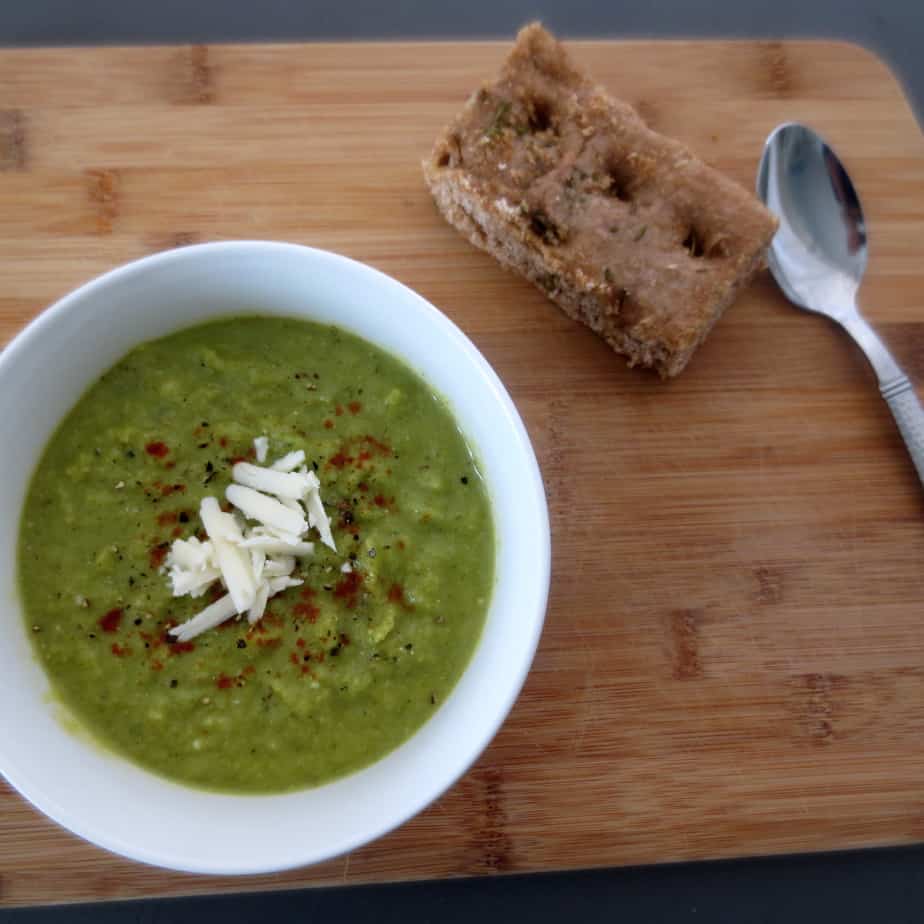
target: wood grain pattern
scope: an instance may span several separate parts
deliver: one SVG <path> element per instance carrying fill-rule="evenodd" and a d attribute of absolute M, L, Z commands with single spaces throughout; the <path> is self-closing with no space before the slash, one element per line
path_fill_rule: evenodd
<path fill-rule="evenodd" d="M 605 346 L 521 282 L 469 247 L 439 219 L 422 183 L 419 165 L 437 131 L 505 54 L 505 44 L 411 44 L 2 51 L 0 59 L 0 343 L 54 298 L 113 265 L 166 247 L 241 237 L 287 239 L 335 250 L 374 264 L 420 291 L 466 330 L 501 375 L 526 420 L 544 471 L 553 524 L 554 572 L 547 626 L 533 670 L 509 721 L 472 771 L 428 811 L 376 844 L 314 868 L 233 880 L 166 873 L 121 860 L 65 834 L 7 789 L 0 789 L 0 902 L 6 905 L 541 870 L 909 842 L 924 836 L 924 496 L 863 359 L 831 325 L 791 309 L 765 277 L 744 294 L 680 378 L 669 383 L 624 368 Z M 631 43 L 574 43 L 574 54 L 615 94 L 634 102 L 657 129 L 681 137 L 715 165 L 751 186 L 762 139 L 779 120 L 805 119 L 826 134 L 844 156 L 868 210 L 872 258 L 862 297 L 868 314 L 913 374 L 924 380 L 924 145 L 894 79 L 876 59 L 854 47 L 833 43 Z"/>

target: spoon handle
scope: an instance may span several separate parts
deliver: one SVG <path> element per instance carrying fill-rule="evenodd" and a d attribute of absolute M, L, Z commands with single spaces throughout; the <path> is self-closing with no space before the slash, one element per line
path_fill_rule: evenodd
<path fill-rule="evenodd" d="M 885 345 L 855 306 L 851 305 L 843 313 L 841 323 L 865 353 L 878 378 L 881 394 L 888 404 L 906 445 L 922 484 L 924 484 L 924 412 L 911 382 L 898 365 Z"/>
<path fill-rule="evenodd" d="M 924 484 L 924 411 L 911 383 L 907 376 L 902 375 L 881 388 L 881 394 L 888 404 L 910 454 L 920 479 Z"/>

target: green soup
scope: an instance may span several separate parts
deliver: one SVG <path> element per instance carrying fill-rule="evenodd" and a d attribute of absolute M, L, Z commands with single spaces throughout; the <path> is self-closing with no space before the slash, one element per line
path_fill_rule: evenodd
<path fill-rule="evenodd" d="M 195 327 L 137 348 L 110 370 L 83 396 L 53 436 L 32 480 L 20 529 L 19 570 L 28 629 L 56 694 L 105 745 L 157 773 L 195 786 L 237 792 L 272 792 L 316 785 L 366 766 L 402 743 L 434 713 L 460 677 L 479 638 L 493 586 L 494 536 L 489 501 L 476 464 L 445 403 L 396 358 L 338 328 L 285 319 L 238 318 Z M 264 434 L 271 440 L 268 462 L 301 448 L 319 477 L 338 552 L 316 543 L 314 557 L 300 559 L 296 575 L 305 582 L 271 599 L 264 619 L 253 627 L 233 619 L 185 644 L 173 643 L 166 630 L 204 609 L 210 598 L 172 597 L 162 566 L 172 539 L 200 534 L 199 503 L 205 495 L 223 498 L 234 460 L 253 457 L 253 437 Z"/>

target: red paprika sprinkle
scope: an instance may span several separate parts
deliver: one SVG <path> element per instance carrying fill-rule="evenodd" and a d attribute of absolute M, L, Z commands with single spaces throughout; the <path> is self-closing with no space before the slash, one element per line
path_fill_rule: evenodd
<path fill-rule="evenodd" d="M 403 608 L 408 610 L 412 610 L 413 606 L 407 602 L 404 596 L 404 591 L 402 586 L 397 583 L 393 583 L 390 588 L 387 596 L 389 601 L 397 604 Z"/>
<path fill-rule="evenodd" d="M 348 464 L 353 462 L 353 457 L 346 455 L 344 451 L 340 450 L 332 457 L 328 461 L 328 465 L 337 468 L 343 468 Z"/>
<path fill-rule="evenodd" d="M 234 684 L 234 678 L 228 676 L 222 672 L 219 675 L 216 681 L 216 685 L 218 689 L 230 689 Z"/>
<path fill-rule="evenodd" d="M 163 564 L 167 554 L 169 546 L 167 543 L 160 543 L 149 549 L 149 564 L 152 569 L 158 569 Z"/>
<path fill-rule="evenodd" d="M 363 578 L 360 572 L 355 570 L 346 574 L 335 587 L 333 592 L 335 597 L 343 599 L 349 608 L 354 608 L 358 601 L 358 597 Z"/>
<path fill-rule="evenodd" d="M 289 658 L 291 663 L 295 664 L 299 664 L 299 658 L 297 653 L 293 651 L 290 654 Z"/>
<path fill-rule="evenodd" d="M 146 632 L 139 629 L 139 635 L 146 644 L 146 648 L 156 649 L 160 647 L 164 644 L 168 644 L 172 641 L 172 637 L 165 632 L 159 635 Z"/>
<path fill-rule="evenodd" d="M 306 643 L 304 639 L 300 637 L 296 640 L 296 647 L 300 648 L 304 648 Z"/>
<path fill-rule="evenodd" d="M 119 657 L 127 655 L 131 655 L 131 649 L 127 647 L 124 648 L 117 643 L 113 643 L 111 646 L 111 653 Z"/>
<path fill-rule="evenodd" d="M 177 522 L 178 518 L 178 513 L 174 511 L 165 511 L 156 518 L 159 525 L 164 526 Z"/>
<path fill-rule="evenodd" d="M 372 436 L 367 434 L 362 439 L 363 442 L 383 455 L 388 456 L 392 454 L 391 448 L 385 443 L 376 439 Z"/>
<path fill-rule="evenodd" d="M 332 429 L 333 427 L 333 421 L 329 419 L 325 419 L 324 422 L 324 427 L 327 429 Z"/>
<path fill-rule="evenodd" d="M 320 612 L 318 607 L 309 603 L 299 603 L 294 606 L 293 611 L 297 616 L 302 616 L 311 624 L 315 623 Z"/>
<path fill-rule="evenodd" d="M 169 450 L 168 446 L 162 441 L 149 442 L 145 447 L 145 451 L 150 455 L 157 458 L 162 458 L 168 454 Z"/>
<path fill-rule="evenodd" d="M 335 408 L 335 415 L 338 416 L 342 416 L 343 412 L 343 407 L 339 404 L 337 404 Z"/>
<path fill-rule="evenodd" d="M 154 486 L 158 488 L 162 497 L 167 497 L 178 492 L 186 492 L 186 485 L 181 483 L 171 484 L 163 484 L 155 481 Z"/>
<path fill-rule="evenodd" d="M 109 633 L 114 633 L 119 629 L 123 616 L 123 610 L 120 608 L 113 608 L 106 613 L 98 622 L 103 631 Z"/>
<path fill-rule="evenodd" d="M 171 644 L 169 649 L 171 654 L 175 655 L 192 652 L 196 647 L 194 642 L 189 641 L 187 642 L 175 642 Z"/>
<path fill-rule="evenodd" d="M 183 531 L 181 526 L 175 526 L 171 533 L 171 537 L 177 538 L 181 536 Z"/>
<path fill-rule="evenodd" d="M 350 412 L 354 415 L 358 414 L 361 410 L 362 406 L 360 402 L 354 400 L 354 401 L 349 402 L 348 407 Z"/>
<path fill-rule="evenodd" d="M 151 662 L 151 666 L 152 670 L 159 671 L 163 669 L 163 663 L 159 660 L 156 659 Z"/>
<path fill-rule="evenodd" d="M 222 436 L 219 440 L 219 445 L 223 448 L 227 447 L 228 443 L 227 437 Z"/>

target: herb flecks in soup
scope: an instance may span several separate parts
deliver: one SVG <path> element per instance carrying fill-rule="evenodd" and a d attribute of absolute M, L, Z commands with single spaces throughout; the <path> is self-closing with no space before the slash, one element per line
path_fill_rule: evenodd
<path fill-rule="evenodd" d="M 86 393 L 53 436 L 35 473 L 24 510 L 19 549 L 21 588 L 28 628 L 57 695 L 106 745 L 166 777 L 202 787 L 243 792 L 281 791 L 321 783 L 365 766 L 402 743 L 432 715 L 460 677 L 481 633 L 493 582 L 494 542 L 490 508 L 480 475 L 448 409 L 414 373 L 382 350 L 336 328 L 283 319 L 241 318 L 193 328 L 135 349 Z M 168 633 L 226 591 L 219 581 L 202 598 L 174 597 L 164 571 L 174 540 L 207 539 L 198 514 L 203 497 L 224 498 L 235 462 L 256 462 L 255 434 L 266 434 L 272 454 L 319 476 L 337 550 L 315 541 L 313 555 L 297 559 L 291 576 L 304 582 L 271 598 L 259 623 L 231 619 L 187 642 Z"/>

